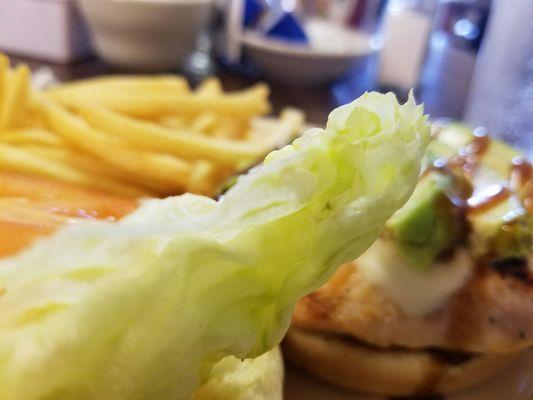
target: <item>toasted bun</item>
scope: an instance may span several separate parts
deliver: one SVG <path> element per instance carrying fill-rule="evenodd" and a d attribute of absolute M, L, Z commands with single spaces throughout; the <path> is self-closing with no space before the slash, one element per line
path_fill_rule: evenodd
<path fill-rule="evenodd" d="M 292 327 L 284 340 L 284 353 L 294 364 L 325 380 L 346 388 L 379 394 L 404 396 L 415 394 L 445 394 L 471 386 L 488 378 L 510 361 L 516 355 L 477 355 L 461 363 L 451 363 L 436 357 L 428 351 L 398 350 L 388 350 L 371 347 L 337 336 L 303 330 Z"/>

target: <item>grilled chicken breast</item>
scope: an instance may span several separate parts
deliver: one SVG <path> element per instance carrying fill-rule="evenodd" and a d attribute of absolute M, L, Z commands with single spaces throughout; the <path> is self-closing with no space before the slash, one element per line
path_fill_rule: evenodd
<path fill-rule="evenodd" d="M 349 336 L 383 348 L 399 346 L 418 349 L 426 347 L 482 353 L 505 353 L 514 352 L 533 346 L 533 278 L 530 259 L 527 276 L 519 277 L 499 271 L 489 266 L 481 267 L 439 310 L 423 317 L 407 315 L 389 298 L 366 278 L 358 268 L 357 261 L 343 265 L 329 282 L 320 289 L 304 298 L 297 304 L 292 321 L 295 327 Z"/>

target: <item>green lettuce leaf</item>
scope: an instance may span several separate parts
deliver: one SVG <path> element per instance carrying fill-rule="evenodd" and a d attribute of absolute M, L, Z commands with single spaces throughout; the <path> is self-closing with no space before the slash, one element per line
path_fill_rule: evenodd
<path fill-rule="evenodd" d="M 0 262 L 0 286 L 6 291 L 0 298 L 0 400 L 130 400 L 189 399 L 195 388 L 207 379 L 215 362 L 226 356 L 255 357 L 276 346 L 286 332 L 295 301 L 325 282 L 339 264 L 357 257 L 377 238 L 389 216 L 406 202 L 418 180 L 420 160 L 429 138 L 429 128 L 422 110 L 412 99 L 400 106 L 392 94 L 369 93 L 331 113 L 326 129 L 311 129 L 292 144 L 267 156 L 263 165 L 240 178 L 220 202 L 189 194 L 178 197 L 148 201 L 138 210 L 118 223 L 90 222 L 68 227 L 20 254 Z"/>
<path fill-rule="evenodd" d="M 220 361 L 213 367 L 206 383 L 195 391 L 191 400 L 283 400 L 283 378 L 284 374 L 283 363 L 280 349 L 277 347 L 254 359 L 241 360 L 233 356 L 228 356 Z"/>

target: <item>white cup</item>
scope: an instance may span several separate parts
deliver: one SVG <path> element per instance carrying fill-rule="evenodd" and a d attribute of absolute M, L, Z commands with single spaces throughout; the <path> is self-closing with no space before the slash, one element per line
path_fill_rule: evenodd
<path fill-rule="evenodd" d="M 189 55 L 193 52 L 198 35 L 208 25 L 212 6 L 212 0 L 79 0 L 82 11 L 88 22 L 95 48 L 100 57 L 109 63 L 126 69 L 150 71 L 163 71 L 182 66 Z"/>

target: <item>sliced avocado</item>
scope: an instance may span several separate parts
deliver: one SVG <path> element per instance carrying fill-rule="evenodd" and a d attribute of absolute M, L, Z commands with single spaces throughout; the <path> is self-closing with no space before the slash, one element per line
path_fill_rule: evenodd
<path fill-rule="evenodd" d="M 499 140 L 479 138 L 477 145 L 482 144 L 482 152 L 470 154 L 472 144 L 476 145 L 476 136 L 471 129 L 464 125 L 456 123 L 450 123 L 436 129 L 438 133 L 429 144 L 424 165 L 427 170 L 408 203 L 392 217 L 387 224 L 384 237 L 394 241 L 411 264 L 420 270 L 424 270 L 434 263 L 435 259 L 458 243 L 467 243 L 471 255 L 478 259 L 490 258 L 495 259 L 522 258 L 533 251 L 533 214 L 524 205 L 524 189 L 519 188 L 509 182 L 513 158 L 520 156 L 519 152 Z M 472 191 L 478 193 L 490 187 L 501 185 L 507 190 L 508 196 L 480 209 L 469 208 L 466 199 L 470 197 Z M 474 162 L 474 168 L 466 172 L 460 163 L 446 162 L 455 158 L 468 157 L 469 162 Z M 451 201 L 454 197 L 464 200 L 463 204 Z"/>
<path fill-rule="evenodd" d="M 428 156 L 435 158 L 443 158 L 448 159 L 457 154 L 459 150 L 467 147 L 475 137 L 472 131 L 472 129 L 463 124 L 457 123 L 451 123 L 439 129 L 437 137 L 429 143 Z M 495 139 L 491 139 L 485 151 L 479 157 L 480 167 L 489 169 L 497 173 L 503 179 L 507 179 L 510 171 L 510 165 L 513 158 L 521 155 L 521 153 L 515 149 L 501 141 Z"/>
<path fill-rule="evenodd" d="M 432 138 L 427 148 L 425 160 L 426 161 L 425 165 L 431 165 L 437 160 L 449 160 L 458 154 L 459 150 L 466 147 L 471 142 L 474 137 L 472 130 L 461 124 L 455 123 L 451 123 L 440 127 L 436 136 Z"/>
<path fill-rule="evenodd" d="M 482 168 L 489 169 L 497 173 L 502 179 L 508 179 L 510 172 L 513 158 L 521 156 L 521 153 L 504 143 L 493 139 L 490 143 L 487 149 L 480 158 L 480 165 Z"/>
<path fill-rule="evenodd" d="M 427 269 L 439 255 L 454 245 L 465 233 L 464 220 L 461 215 L 461 209 L 453 200 L 454 178 L 450 175 L 437 171 L 430 171 L 422 177 L 409 201 L 387 222 L 385 236 L 395 241 L 399 248 L 414 267 L 423 270 Z"/>
<path fill-rule="evenodd" d="M 528 256 L 533 250 L 533 216 L 524 209 L 520 200 L 514 195 L 511 196 L 493 207 L 483 212 L 467 214 L 471 229 L 470 238 L 470 244 L 471 252 L 475 257 L 480 258 L 488 255 L 492 258 L 500 259 L 513 258 L 523 258 Z"/>
<path fill-rule="evenodd" d="M 469 237 L 469 247 L 472 254 L 479 259 L 488 256 L 494 258 L 523 257 L 532 251 L 533 216 L 526 211 L 519 188 L 508 186 L 513 158 L 521 156 L 519 152 L 501 141 L 494 139 L 490 139 L 484 151 L 477 155 L 477 165 L 473 173 L 468 178 L 476 192 L 494 185 L 505 185 L 509 190 L 510 194 L 508 198 L 482 210 L 475 211 L 467 210 L 467 220 L 471 231 Z M 442 159 L 448 160 L 466 149 L 475 137 L 471 129 L 464 125 L 456 123 L 451 123 L 439 129 L 438 135 L 429 145 L 428 156 L 430 160 Z M 460 169 L 454 168 L 456 174 Z"/>

